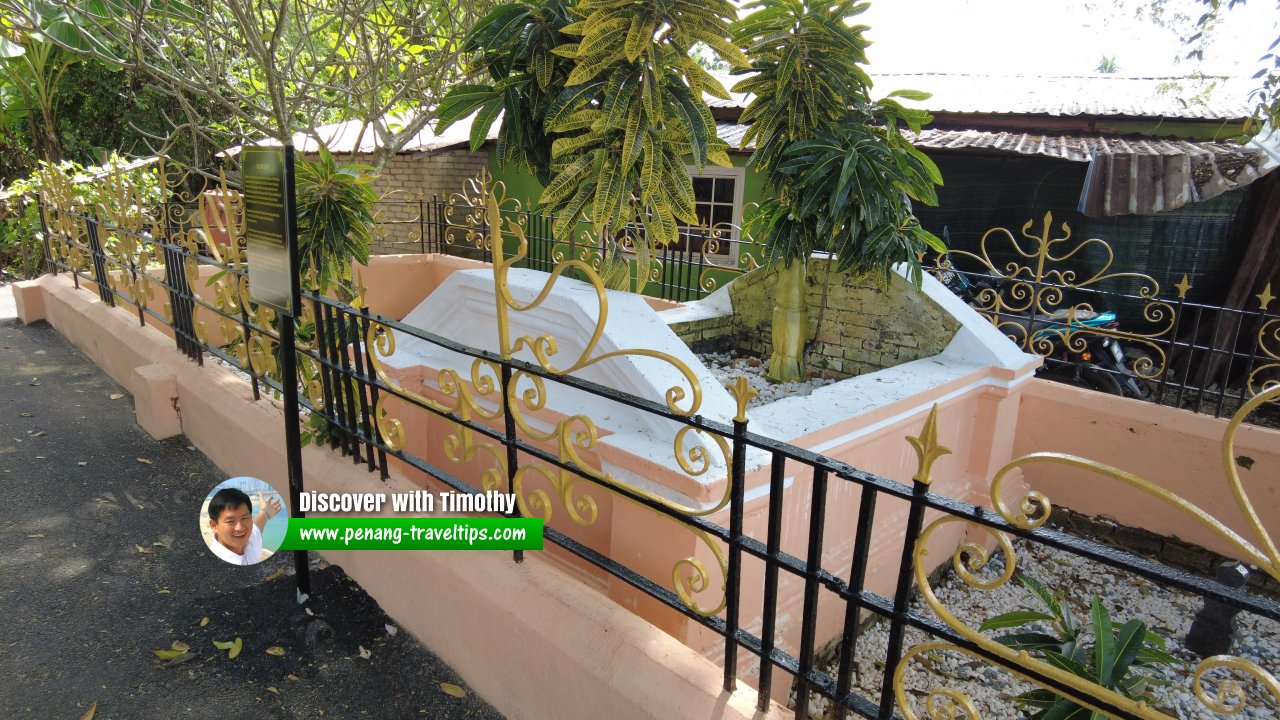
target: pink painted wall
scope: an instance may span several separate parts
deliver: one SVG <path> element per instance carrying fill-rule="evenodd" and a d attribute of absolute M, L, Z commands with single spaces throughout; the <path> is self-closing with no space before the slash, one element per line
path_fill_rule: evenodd
<path fill-rule="evenodd" d="M 776 702 L 758 714 L 754 690 L 741 685 L 731 694 L 721 690 L 721 668 L 637 616 L 567 580 L 556 564 L 533 552 L 518 566 L 507 553 L 425 552 L 322 552 L 362 585 L 400 626 L 413 633 L 456 670 L 464 681 L 511 719 L 596 717 L 604 715 L 621 720 L 705 720 L 780 720 L 786 713 Z M 140 366 L 162 367 L 174 378 L 183 434 L 230 475 L 254 475 L 286 490 L 282 410 L 269 398 L 253 402 L 248 385 L 214 364 L 197 365 L 176 353 L 171 340 L 149 327 L 141 327 L 129 314 L 102 304 L 95 294 L 73 288 L 69 278 L 48 276 L 20 288 L 24 321 L 46 320 L 134 395 L 146 391 Z M 418 485 L 395 470 L 387 482 L 327 449 L 308 446 L 303 451 L 306 488 L 323 492 L 404 492 Z"/>
<path fill-rule="evenodd" d="M 1230 491 L 1222 456 L 1222 439 L 1229 421 L 1186 411 L 1098 393 L 1036 378 L 1024 392 L 1017 425 L 1015 452 L 1019 456 L 1041 450 L 1082 456 L 1133 473 L 1187 499 L 1257 545 Z M 1023 467 L 1024 478 L 1031 487 L 1046 494 L 1053 503 L 1090 515 L 1110 517 L 1119 523 L 1178 538 L 1229 556 L 1238 556 L 1231 546 L 1185 513 L 1138 490 L 1093 472 L 1054 464 L 1040 463 Z M 1236 435 L 1234 454 L 1236 469 L 1265 527 L 1280 528 L 1280 431 L 1245 424 Z"/>
<path fill-rule="evenodd" d="M 1009 388 L 982 384 L 983 380 L 1006 374 L 995 370 L 981 370 L 907 399 L 846 420 L 794 442 L 805 448 L 882 424 L 880 428 L 822 452 L 829 457 L 899 482 L 909 489 L 918 467 L 917 455 L 905 438 L 920 435 L 930 410 L 937 402 L 939 442 L 953 451 L 934 463 L 932 492 L 989 507 L 987 478 L 1012 457 L 1012 440 L 1022 384 Z M 688 537 L 681 546 L 658 553 L 647 539 L 658 535 L 671 521 L 652 519 L 652 512 L 640 511 L 615 530 L 614 557 L 632 567 L 645 568 L 652 577 L 669 579 L 674 561 L 693 554 L 712 570 L 713 581 L 722 581 L 707 545 Z M 866 577 L 866 589 L 891 597 L 898 578 L 909 503 L 882 493 L 877 499 Z M 827 506 L 824 521 L 822 567 L 843 578 L 849 579 L 862 489 L 858 484 L 832 476 L 828 478 Z M 786 472 L 780 549 L 803 560 L 808 556 L 809 521 L 813 491 L 811 467 L 790 461 Z M 720 662 L 723 657 L 723 639 L 616 580 L 610 580 L 610 596 Z M 777 647 L 799 656 L 804 579 L 781 571 L 776 615 Z M 759 636 L 763 625 L 764 563 L 744 554 L 741 617 L 742 626 Z M 953 551 L 963 542 L 974 541 L 990 546 L 993 540 L 984 532 L 955 523 L 933 534 L 927 553 L 930 569 L 950 561 Z M 846 604 L 831 591 L 820 590 L 816 647 L 821 648 L 842 634 Z M 744 513 L 744 533 L 764 543 L 768 539 L 768 494 L 747 504 Z M 769 482 L 767 467 L 749 473 L 746 493 Z M 758 666 L 758 658 L 743 650 L 738 660 L 745 673 Z M 775 671 L 774 687 L 786 694 L 790 677 Z M 708 518 L 725 527 L 729 522 L 727 510 Z M 929 511 L 924 520 L 926 526 L 943 514 Z M 967 387 L 971 389 L 947 400 L 943 398 Z M 1021 487 L 1015 480 L 1009 490 L 1020 493 Z M 667 542 L 675 535 L 666 527 Z"/>
<path fill-rule="evenodd" d="M 460 269 L 483 269 L 492 267 L 488 262 L 437 254 L 407 254 L 403 255 L 371 255 L 368 267 L 356 266 L 368 289 L 366 296 L 369 307 L 374 311 L 387 317 L 399 320 L 425 299 L 450 273 Z M 682 306 L 678 302 L 646 297 L 646 302 L 657 312 Z"/>
<path fill-rule="evenodd" d="M 939 403 L 940 442 L 954 451 L 936 463 L 934 492 L 986 505 L 986 482 L 1012 455 L 1021 379 L 1031 368 L 1018 374 L 991 369 L 978 370 L 917 395 L 837 423 L 794 441 L 803 448 L 838 442 L 823 454 L 909 485 L 917 467 L 916 455 L 904 438 L 919 434 L 930 408 Z M 553 486 L 535 473 L 528 473 L 529 490 L 541 487 L 552 500 L 552 526 L 671 589 L 674 570 L 688 578 L 690 568 L 679 564 L 692 556 L 708 569 L 708 586 L 693 596 L 706 607 L 715 608 L 722 600 L 724 578 L 711 544 L 683 525 L 585 480 L 578 481 L 579 494 L 595 497 L 600 515 L 586 527 L 571 522 Z M 451 271 L 484 264 L 443 256 L 377 257 L 361 271 L 372 310 L 394 317 L 402 316 L 429 294 Z M 559 551 L 548 551 L 547 557 L 617 603 L 714 659 L 722 652 L 723 640 L 629 585 Z M 390 413 L 404 425 L 407 450 L 479 487 L 481 474 L 495 463 L 482 452 L 469 462 L 455 463 L 444 451 L 446 438 L 456 430 L 444 419 L 402 402 L 394 402 Z M 892 595 L 903 549 L 902 530 L 909 504 L 881 495 L 878 502 L 867 574 L 869 590 Z M 833 477 L 829 481 L 822 566 L 846 577 L 851 561 L 860 494 L 858 485 Z M 787 468 L 788 486 L 784 493 L 782 550 L 801 558 L 806 556 L 811 495 L 810 470 L 800 465 Z M 636 458 L 603 446 L 591 462 L 607 461 L 705 503 L 723 496 L 725 479 L 703 487 L 666 468 L 664 458 Z M 778 644 L 790 653 L 798 654 L 803 583 L 786 572 L 780 574 Z M 742 575 L 742 625 L 758 634 L 762 625 L 764 564 L 747 558 Z M 844 620 L 844 603 L 824 590 L 819 605 L 818 647 L 838 635 Z M 948 561 L 953 550 L 966 539 L 964 527 L 957 525 L 933 536 L 929 560 L 935 565 Z M 767 494 L 747 504 L 744 513 L 746 533 L 762 541 L 767 538 Z M 438 400 L 433 369 L 417 368 L 396 372 L 405 387 Z M 440 488 L 434 479 L 397 461 L 395 467 L 413 484 Z M 768 485 L 768 468 L 752 469 L 745 484 L 748 494 Z M 722 510 L 708 519 L 727 527 L 728 513 Z"/>

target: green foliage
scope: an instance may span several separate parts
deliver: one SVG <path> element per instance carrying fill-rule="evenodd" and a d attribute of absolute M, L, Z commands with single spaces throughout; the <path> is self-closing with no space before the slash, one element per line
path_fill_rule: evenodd
<path fill-rule="evenodd" d="M 202 2 L 109 2 L 102 0 L 0 0 L 0 36 L 7 26 L 82 57 L 126 69 L 130 79 L 146 77 L 145 88 L 169 99 L 138 119 L 163 118 L 162 127 L 151 135 L 172 156 L 190 148 L 187 165 L 204 166 L 208 153 L 268 136 L 284 142 L 334 120 L 358 120 L 375 146 L 373 165 L 381 166 L 430 122 L 445 88 L 465 78 L 469 69 L 460 61 L 462 40 L 478 14 L 486 12 L 492 0 L 443 0 L 431 3 L 407 3 L 402 0 L 334 0 L 322 3 L 264 5 L 231 0 Z M 51 22 L 46 7 L 55 8 L 58 21 Z M 185 147 L 170 148 L 179 137 Z"/>
<path fill-rule="evenodd" d="M 43 271 L 44 253 L 44 239 L 40 224 L 38 208 L 33 200 L 15 198 L 5 202 L 0 200 L 0 274 L 19 279 L 28 279 L 38 275 Z"/>
<path fill-rule="evenodd" d="M 319 160 L 302 160 L 297 163 L 296 192 L 300 270 L 304 275 L 314 270 L 320 292 L 335 289 L 342 299 L 348 301 L 355 297 L 350 282 L 352 278 L 352 260 L 366 265 L 375 230 L 374 209 L 378 196 L 371 184 L 376 177 L 370 166 L 354 164 L 339 165 L 328 151 L 322 148 Z"/>
<path fill-rule="evenodd" d="M 757 145 L 749 164 L 764 176 L 767 197 L 748 218 L 748 230 L 765 244 L 769 263 L 802 261 L 817 249 L 836 253 L 839 270 L 857 274 L 888 273 L 893 263 L 908 263 L 917 286 L 922 279 L 918 255 L 927 248 L 942 249 L 942 242 L 922 228 L 912 213 L 911 200 L 936 205 L 935 185 L 943 181 L 935 165 L 900 134 L 906 129 L 917 131 L 932 118 L 925 112 L 904 107 L 895 97 L 918 101 L 929 97 L 921 92 L 898 91 L 876 102 L 870 98 L 871 80 L 862 66 L 866 63 L 864 26 L 846 24 L 846 19 L 865 11 L 867 4 L 848 0 L 829 5 L 802 0 L 757 0 L 745 7 L 753 12 L 733 25 L 734 41 L 747 47 L 754 75 L 736 84 L 733 91 L 755 94 L 739 121 L 751 124 L 743 139 L 743 148 L 753 141 Z"/>
<path fill-rule="evenodd" d="M 1087 626 L 1078 619 L 1063 600 L 1033 578 L 1020 574 L 1019 580 L 1049 612 L 1016 611 L 992 617 L 981 625 L 980 631 L 1017 628 L 1036 623 L 1049 623 L 1052 633 L 1029 630 L 996 637 L 996 641 L 1014 650 L 1022 651 L 1084 679 L 1114 691 L 1132 700 L 1150 700 L 1152 686 L 1165 683 L 1162 668 L 1178 662 L 1166 650 L 1165 640 L 1138 620 L 1131 620 L 1116 628 L 1110 613 L 1096 596 L 1091 599 L 1090 618 Z M 1029 720 L 1064 720 L 1071 718 L 1103 720 L 1104 716 L 1045 689 L 1037 689 L 1015 697 L 1014 701 L 1030 711 Z"/>
<path fill-rule="evenodd" d="M 37 33 L 14 30 L 6 20 L 0 23 L 0 84 L 7 88 L 6 114 L 10 123 L 19 118 L 26 124 L 35 155 L 46 161 L 56 161 L 62 157 L 62 149 L 57 130 L 56 105 L 61 81 L 67 69 L 78 59 Z M 65 24 L 65 14 L 58 12 L 51 4 L 36 1 L 29 3 L 32 12 L 41 18 L 45 28 L 54 28 Z"/>
<path fill-rule="evenodd" d="M 554 231 L 560 238 L 572 233 L 585 214 L 601 239 L 638 220 L 645 232 L 636 245 L 665 244 L 678 239 L 678 223 L 697 224 L 691 178 L 685 167 L 687 159 L 700 168 L 709 162 L 731 165 L 702 92 L 727 98 L 727 90 L 689 55 L 691 47 L 701 42 L 734 66 L 745 67 L 747 58 L 727 37 L 729 21 L 737 10 L 728 0 L 585 0 L 571 5 L 559 0 L 546 0 L 539 4 L 521 2 L 500 7 L 478 24 L 467 40 L 494 81 L 490 84 L 462 86 L 451 91 L 439 111 L 439 130 L 478 110 L 472 134 L 473 146 L 481 143 L 500 110 L 505 111 L 499 138 L 499 159 L 529 169 L 545 186 L 540 207 L 559 215 Z"/>
<path fill-rule="evenodd" d="M 551 181 L 551 144 L 554 137 L 544 129 L 547 113 L 568 78 L 572 62 L 552 52 L 555 48 L 572 40 L 560 30 L 572 22 L 567 4 L 561 0 L 548 0 L 541 3 L 517 3 L 501 6 L 479 21 L 467 38 L 464 49 L 481 53 L 479 64 L 488 74 L 492 84 L 461 85 L 452 89 L 437 110 L 438 132 L 479 108 L 479 114 L 472 125 L 471 142 L 473 151 L 482 145 L 499 111 L 504 114 L 497 156 L 502 164 L 529 170 L 544 186 Z"/>
<path fill-rule="evenodd" d="M 1212 39 L 1218 38 L 1218 29 L 1225 14 L 1236 7 L 1245 5 L 1245 0 L 1197 0 L 1204 10 L 1198 17 L 1183 5 L 1172 3 L 1167 0 L 1136 0 L 1138 17 L 1146 17 L 1159 26 L 1172 28 L 1179 33 L 1182 42 L 1187 49 L 1185 59 L 1203 61 Z M 1259 83 L 1250 94 L 1250 100 L 1254 105 L 1253 115 L 1245 120 L 1239 140 L 1243 141 L 1259 131 L 1268 122 L 1273 130 L 1280 125 L 1280 38 L 1276 38 L 1258 59 L 1259 68 L 1253 76 Z M 1280 1 L 1275 5 L 1280 11 Z M 1265 3 L 1271 0 L 1260 0 Z"/>
<path fill-rule="evenodd" d="M 44 238 L 36 200 L 43 176 L 49 173 L 58 173 L 72 177 L 73 202 L 91 214 L 104 218 L 110 212 L 120 210 L 120 200 L 100 178 L 106 173 L 116 171 L 127 163 L 127 159 L 112 152 L 103 165 L 86 167 L 72 161 L 63 161 L 57 164 L 40 161 L 35 172 L 10 184 L 5 190 L 6 199 L 0 201 L 0 272 L 20 278 L 34 277 L 44 270 Z M 124 172 L 129 182 L 140 190 L 143 204 L 154 203 L 160 201 L 160 186 L 153 167 L 144 167 Z M 112 236 L 108 235 L 106 242 L 112 242 Z"/>

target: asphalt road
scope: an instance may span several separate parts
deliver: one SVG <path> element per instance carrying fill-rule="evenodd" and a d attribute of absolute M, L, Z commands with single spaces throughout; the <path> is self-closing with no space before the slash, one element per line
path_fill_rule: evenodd
<path fill-rule="evenodd" d="M 94 720 L 167 718 L 502 718 L 463 684 L 453 671 L 407 633 L 396 631 L 370 598 L 338 569 L 313 560 L 313 597 L 307 614 L 296 602 L 291 557 L 282 552 L 255 567 L 233 567 L 215 558 L 204 545 L 198 529 L 199 508 L 208 491 L 227 477 L 182 437 L 156 443 L 135 424 L 130 397 L 47 325 L 18 326 L 6 286 L 0 288 L 0 571 L 0 717 L 77 720 L 96 704 Z M 152 651 L 172 648 L 174 641 L 188 645 L 194 657 L 164 669 Z M 212 643 L 240 638 L 242 650 L 234 660 Z"/>

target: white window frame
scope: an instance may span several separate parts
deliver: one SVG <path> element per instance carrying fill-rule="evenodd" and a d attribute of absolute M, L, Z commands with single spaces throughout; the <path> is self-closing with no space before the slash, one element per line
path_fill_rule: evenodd
<path fill-rule="evenodd" d="M 742 239 L 743 207 L 743 199 L 746 170 L 742 167 L 724 167 L 713 165 L 708 165 L 700 170 L 695 166 L 685 166 L 691 178 L 730 178 L 735 179 L 732 215 L 732 224 L 736 229 L 737 237 L 732 238 L 733 242 L 728 242 L 728 253 L 723 256 L 711 254 L 711 258 L 725 258 L 733 267 L 737 266 Z"/>

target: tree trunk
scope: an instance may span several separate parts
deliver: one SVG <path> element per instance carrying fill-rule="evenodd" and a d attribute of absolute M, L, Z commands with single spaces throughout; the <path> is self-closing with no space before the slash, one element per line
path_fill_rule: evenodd
<path fill-rule="evenodd" d="M 774 349 L 771 357 L 768 378 L 777 382 L 790 382 L 804 379 L 802 360 L 808 328 L 808 317 L 806 301 L 806 261 L 795 260 L 778 271 L 778 280 L 775 289 L 775 303 L 772 320 L 772 337 Z"/>
<path fill-rule="evenodd" d="M 1274 295 L 1280 287 L 1280 169 L 1262 179 L 1251 215 L 1250 234 L 1244 253 L 1230 288 L 1222 303 L 1225 308 L 1254 311 L 1258 309 L 1257 297 L 1269 283 Z M 1232 378 L 1226 377 L 1227 359 L 1233 351 L 1241 315 L 1237 313 L 1223 312 L 1215 330 L 1211 330 L 1208 355 L 1203 358 L 1195 375 L 1195 384 L 1200 388 L 1216 383 L 1225 386 Z M 1240 328 L 1239 339 L 1247 345 L 1251 339 L 1247 336 L 1248 328 Z M 1213 322 L 1213 318 L 1205 318 L 1201 324 Z M 1192 330 L 1198 336 L 1200 327 Z"/>

